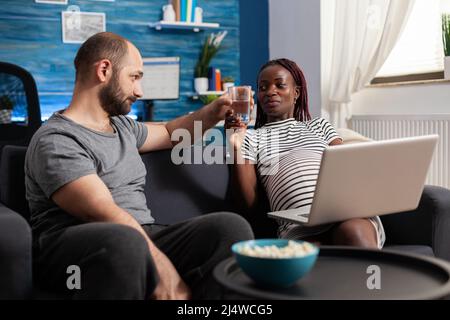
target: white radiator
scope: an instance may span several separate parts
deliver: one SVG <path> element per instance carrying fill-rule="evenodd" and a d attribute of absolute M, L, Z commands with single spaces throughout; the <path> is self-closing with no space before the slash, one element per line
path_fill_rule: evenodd
<path fill-rule="evenodd" d="M 424 135 L 433 134 L 439 134 L 439 139 L 427 177 L 426 184 L 440 186 L 450 188 L 450 114 L 440 115 L 436 114 L 434 115 L 353 115 L 351 121 L 352 129 L 365 136 L 375 140 L 381 140 Z"/>

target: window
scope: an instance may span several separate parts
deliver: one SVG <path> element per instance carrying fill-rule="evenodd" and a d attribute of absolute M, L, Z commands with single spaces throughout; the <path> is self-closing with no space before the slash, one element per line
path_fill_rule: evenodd
<path fill-rule="evenodd" d="M 433 79 L 443 78 L 443 59 L 444 55 L 443 50 L 441 24 L 441 14 L 444 12 L 450 12 L 450 0 L 416 0 L 404 30 L 388 58 L 371 84 L 381 83 Z"/>

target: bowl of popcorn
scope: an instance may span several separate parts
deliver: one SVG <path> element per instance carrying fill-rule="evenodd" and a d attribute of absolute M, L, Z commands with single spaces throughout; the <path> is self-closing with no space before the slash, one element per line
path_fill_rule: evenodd
<path fill-rule="evenodd" d="M 269 287 L 288 287 L 293 285 L 310 271 L 315 263 L 319 252 L 319 248 L 311 243 L 303 241 L 280 239 L 261 239 L 255 240 L 243 241 L 233 244 L 232 250 L 241 269 L 252 279 L 258 284 Z"/>

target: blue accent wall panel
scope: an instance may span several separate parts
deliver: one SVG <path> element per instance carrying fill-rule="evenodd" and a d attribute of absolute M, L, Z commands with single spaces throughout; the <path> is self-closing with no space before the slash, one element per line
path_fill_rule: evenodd
<path fill-rule="evenodd" d="M 180 83 L 180 98 L 176 100 L 154 101 L 154 120 L 169 120 L 199 108 L 202 104 L 192 100 L 194 67 L 204 40 L 212 32 L 227 30 L 228 34 L 222 44 L 222 48 L 212 62 L 215 67 L 221 69 L 223 76 L 229 75 L 240 81 L 239 0 L 199 0 L 197 5 L 203 8 L 203 21 L 220 23 L 220 28 L 212 31 L 201 31 L 196 33 L 191 30 L 165 30 L 158 31 L 149 27 L 148 23 L 162 20 L 162 7 L 168 0 L 117 0 L 113 2 L 105 2 L 89 0 L 69 0 L 68 5 L 44 4 L 36 3 L 32 0 L 0 0 L 0 61 L 10 62 L 21 66 L 31 72 L 37 83 L 43 118 L 47 117 L 56 110 L 66 107 L 70 101 L 74 83 L 74 73 L 73 60 L 79 45 L 62 43 L 61 12 L 66 10 L 69 5 L 76 5 L 84 12 L 104 12 L 106 16 L 106 30 L 122 35 L 134 43 L 145 57 L 179 56 L 181 68 Z M 132 111 L 139 114 L 144 104 L 137 102 Z"/>
<path fill-rule="evenodd" d="M 269 23 L 268 0 L 240 0 L 240 74 L 242 83 L 249 85 L 256 89 L 256 80 L 257 74 L 261 66 L 269 60 Z"/>

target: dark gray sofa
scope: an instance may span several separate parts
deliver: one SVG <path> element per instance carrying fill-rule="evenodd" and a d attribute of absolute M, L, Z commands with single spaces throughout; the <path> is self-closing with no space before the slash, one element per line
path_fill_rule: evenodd
<path fill-rule="evenodd" d="M 159 224 L 170 224 L 213 211 L 236 211 L 231 201 L 228 190 L 229 172 L 227 165 L 208 165 L 204 164 L 194 165 L 174 165 L 171 160 L 171 151 L 161 151 L 144 154 L 142 158 L 147 168 L 147 185 L 145 190 L 149 208 Z M 0 299 L 10 298 L 21 299 L 32 297 L 31 256 L 31 232 L 27 222 L 29 215 L 24 193 L 24 177 L 23 168 L 26 147 L 5 146 L 0 163 Z M 433 186 L 426 186 L 417 210 L 385 216 L 383 220 L 387 236 L 386 249 L 405 250 L 423 254 L 431 254 L 450 261 L 450 190 Z M 261 217 L 256 220 L 249 219 L 254 229 L 256 238 L 275 236 L 275 224 L 273 220 L 266 218 L 261 207 Z M 41 296 L 32 295 L 37 299 Z"/>

